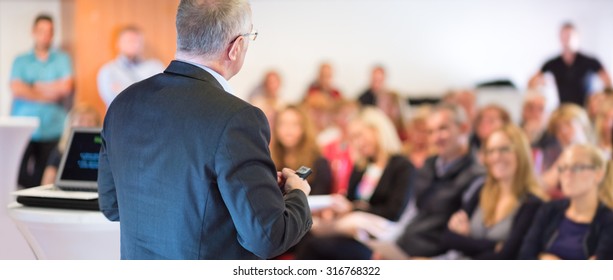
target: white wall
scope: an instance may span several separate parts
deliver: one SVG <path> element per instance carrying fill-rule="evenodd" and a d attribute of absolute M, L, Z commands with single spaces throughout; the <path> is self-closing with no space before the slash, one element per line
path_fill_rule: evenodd
<path fill-rule="evenodd" d="M 61 12 L 60 0 L 0 0 L 0 116 L 5 116 L 10 113 L 11 97 L 12 95 L 9 88 L 9 78 L 13 59 L 18 55 L 32 48 L 31 28 L 34 20 L 37 15 L 42 12 L 50 14 L 54 18 L 55 26 L 55 43 L 61 42 L 61 25 L 60 10 Z"/>
<path fill-rule="evenodd" d="M 355 97 L 367 85 L 370 66 L 380 62 L 388 68 L 390 87 L 406 96 L 437 95 L 450 88 L 469 86 L 481 81 L 498 78 L 509 78 L 522 88 L 544 61 L 559 52 L 558 32 L 560 24 L 566 20 L 572 20 L 579 27 L 584 51 L 597 56 L 610 72 L 613 67 L 613 22 L 613 1 L 606 0 L 328 0 L 251 0 L 255 27 L 261 32 L 257 40 L 251 44 L 243 70 L 230 81 L 238 96 L 244 97 L 259 82 L 265 70 L 276 67 L 282 74 L 284 99 L 291 102 L 301 99 L 306 87 L 315 76 L 318 64 L 325 59 L 334 65 L 337 85 L 349 97 Z M 8 114 L 10 94 L 8 90 L 8 77 L 13 57 L 31 46 L 30 31 L 31 21 L 40 10 L 55 14 L 59 26 L 60 0 L 0 0 L 0 114 Z M 62 37 L 57 33 L 56 42 Z"/>
<path fill-rule="evenodd" d="M 613 1 L 605 0 L 430 0 L 252 0 L 253 21 L 260 34 L 257 41 L 251 43 L 243 70 L 230 82 L 236 92 L 244 97 L 260 81 L 263 71 L 269 68 L 278 68 L 284 79 L 284 97 L 289 101 L 295 101 L 302 97 L 305 89 L 315 76 L 318 64 L 324 59 L 334 63 L 337 86 L 349 97 L 355 97 L 367 84 L 372 64 L 381 63 L 387 66 L 390 86 L 406 96 L 420 96 L 426 94 L 439 94 L 452 87 L 470 86 L 481 81 L 498 78 L 509 78 L 523 89 L 529 77 L 549 58 L 559 52 L 558 30 L 562 22 L 568 20 L 574 21 L 580 32 L 584 51 L 597 56 L 609 71 L 613 66 L 613 16 Z"/>

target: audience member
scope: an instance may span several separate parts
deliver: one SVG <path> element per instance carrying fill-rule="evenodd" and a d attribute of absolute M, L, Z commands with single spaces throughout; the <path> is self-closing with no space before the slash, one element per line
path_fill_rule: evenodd
<path fill-rule="evenodd" d="M 427 121 L 431 113 L 431 109 L 429 105 L 422 105 L 415 109 L 407 125 L 406 132 L 407 130 L 407 141 L 405 141 L 403 149 L 405 154 L 414 166 L 418 169 L 423 166 L 427 158 L 435 154 L 435 152 L 428 140 L 428 132 Z"/>
<path fill-rule="evenodd" d="M 595 125 L 596 117 L 600 109 L 601 104 L 606 101 L 608 95 L 606 93 L 602 92 L 598 92 L 589 96 L 588 99 L 587 103 L 585 108 L 588 114 L 589 118 L 593 125 L 594 123 Z"/>
<path fill-rule="evenodd" d="M 298 259 L 348 259 L 361 258 L 361 253 L 365 248 L 353 240 L 351 236 L 342 228 L 346 227 L 343 217 L 355 211 L 367 212 L 396 222 L 400 217 L 410 198 L 414 168 L 408 160 L 400 154 L 401 144 L 389 119 L 379 109 L 368 107 L 363 109 L 355 119 L 349 124 L 349 134 L 352 148 L 356 150 L 355 162 L 346 197 L 335 194 L 333 206 L 329 209 L 324 210 L 319 219 L 315 219 L 312 230 L 313 236 L 298 253 Z"/>
<path fill-rule="evenodd" d="M 327 63 L 323 63 L 319 65 L 319 70 L 317 78 L 309 87 L 307 91 L 306 99 L 313 95 L 317 95 L 320 94 L 325 96 L 332 100 L 339 100 L 343 98 L 342 93 L 338 90 L 334 84 L 333 79 L 333 69 L 331 64 Z"/>
<path fill-rule="evenodd" d="M 562 54 L 546 62 L 539 71 L 529 80 L 529 88 L 536 88 L 544 85 L 544 73 L 551 72 L 555 78 L 560 104 L 565 103 L 573 103 L 583 107 L 589 93 L 593 90 L 587 82 L 592 74 L 596 73 L 602 81 L 605 87 L 611 87 L 611 79 L 599 61 L 595 58 L 586 55 L 579 51 L 579 36 L 575 27 L 572 23 L 568 22 L 563 24 L 560 31 L 560 39 L 562 47 Z"/>
<path fill-rule="evenodd" d="M 332 185 L 332 174 L 329 163 L 321 154 L 316 142 L 314 129 L 308 117 L 302 110 L 295 106 L 291 105 L 279 111 L 274 125 L 273 136 L 274 141 L 271 148 L 271 155 L 277 168 L 287 167 L 296 170 L 301 166 L 306 166 L 311 168 L 313 172 L 307 179 L 311 188 L 311 195 L 330 194 Z"/>
<path fill-rule="evenodd" d="M 467 257 L 471 259 L 516 259 L 524 237 L 530 226 L 534 216 L 541 205 L 545 196 L 536 178 L 532 164 L 530 144 L 520 128 L 512 124 L 508 124 L 492 132 L 484 144 L 484 162 L 487 169 L 487 175 L 485 183 L 480 192 L 479 201 L 475 209 L 464 209 L 455 213 L 448 222 L 448 230 L 442 240 L 445 245 L 455 252 L 460 252 L 462 257 Z"/>
<path fill-rule="evenodd" d="M 135 26 L 126 26 L 119 31 L 116 46 L 118 53 L 117 57 L 113 60 L 103 65 L 100 69 L 97 76 L 97 85 L 100 96 L 105 103 L 107 108 L 118 94 L 126 88 L 134 83 L 154 75 L 160 73 L 164 70 L 164 65 L 159 61 L 155 59 L 147 59 L 143 58 L 145 43 L 144 37 L 140 29 Z"/>
<path fill-rule="evenodd" d="M 556 167 L 559 171 L 562 190 L 566 198 L 547 203 L 538 212 L 521 248 L 520 259 L 543 259 L 547 260 L 562 259 L 613 259 L 613 194 L 613 178 L 611 174 L 613 166 L 608 167 L 602 152 L 594 146 L 586 144 L 577 144 L 565 149 Z"/>
<path fill-rule="evenodd" d="M 339 137 L 340 132 L 334 124 L 333 119 L 333 110 L 337 105 L 340 100 L 336 102 L 326 95 L 319 92 L 319 90 L 313 90 L 317 92 L 309 96 L 302 102 L 301 106 L 303 107 L 314 124 L 317 136 L 317 142 L 320 147 L 324 147 Z"/>
<path fill-rule="evenodd" d="M 64 131 L 57 146 L 53 150 L 50 155 L 45 169 L 43 175 L 41 183 L 43 185 L 54 183 L 61 160 L 63 154 L 67 146 L 68 139 L 73 128 L 78 127 L 100 127 L 102 124 L 102 119 L 96 108 L 88 104 L 81 104 L 73 107 L 67 116 L 64 127 Z"/>
<path fill-rule="evenodd" d="M 493 131 L 498 129 L 507 124 L 511 123 L 511 119 L 509 113 L 501 106 L 494 104 L 490 104 L 479 109 L 474 120 L 473 131 L 470 141 L 471 150 L 477 154 L 481 148 L 481 145 Z"/>
<path fill-rule="evenodd" d="M 373 106 L 377 105 L 378 97 L 381 94 L 385 93 L 387 90 L 385 83 L 386 74 L 383 66 L 378 65 L 372 68 L 369 88 L 364 91 L 358 98 L 359 103 L 364 106 Z"/>
<path fill-rule="evenodd" d="M 12 116 L 25 116 L 38 118 L 40 122 L 39 127 L 35 130 L 25 151 L 20 167 L 18 179 L 18 184 L 24 188 L 40 185 L 43 173 L 50 154 L 58 142 L 62 134 L 66 111 L 62 104 L 66 99 L 71 97 L 73 89 L 73 82 L 71 61 L 67 54 L 59 50 L 52 48 L 52 43 L 54 32 L 53 20 L 50 16 L 42 14 L 35 18 L 32 30 L 32 36 L 34 40 L 34 48 L 26 53 L 19 55 L 13 62 L 10 78 L 10 88 L 13 94 Z"/>
<path fill-rule="evenodd" d="M 448 103 L 457 104 L 463 108 L 469 121 L 468 125 L 470 130 L 472 131 L 472 125 L 476 117 L 477 112 L 476 95 L 473 89 L 463 89 L 461 90 L 453 90 L 447 93 L 442 99 L 443 102 Z"/>
<path fill-rule="evenodd" d="M 253 105 L 261 109 L 267 117 L 272 130 L 274 122 L 275 114 L 278 110 L 282 109 L 285 105 L 280 98 L 281 77 L 278 72 L 274 70 L 270 70 L 265 74 L 263 79 L 260 83 L 248 96 L 248 101 Z"/>
<path fill-rule="evenodd" d="M 405 99 L 401 97 L 398 93 L 392 91 L 388 91 L 382 93 L 378 95 L 377 102 L 376 106 L 382 110 L 388 117 L 391 120 L 395 127 L 400 140 L 404 143 L 408 137 L 406 129 L 406 121 L 408 114 L 408 104 Z"/>
<path fill-rule="evenodd" d="M 333 111 L 333 116 L 334 124 L 338 132 L 338 137 L 324 145 L 322 148 L 323 153 L 330 163 L 333 175 L 333 188 L 332 193 L 336 193 L 344 195 L 346 194 L 353 166 L 353 157 L 350 145 L 350 141 L 348 133 L 348 129 L 349 121 L 357 115 L 360 109 L 359 103 L 351 100 L 343 100 L 337 103 Z"/>
<path fill-rule="evenodd" d="M 612 142 L 613 138 L 611 129 L 613 128 L 613 97 L 606 97 L 600 104 L 595 120 L 595 124 L 596 142 L 597 146 L 604 151 L 607 155 L 607 159 L 611 159 L 610 155 L 613 153 L 613 147 Z"/>
<path fill-rule="evenodd" d="M 532 147 L 540 147 L 555 139 L 551 134 L 547 133 L 547 123 L 548 115 L 546 111 L 546 97 L 538 91 L 529 91 L 525 94 L 522 106 L 520 125 L 523 131 L 528 138 Z"/>
<path fill-rule="evenodd" d="M 337 224 L 337 230 L 354 236 L 355 240 L 348 239 L 334 240 L 337 244 L 342 242 L 344 250 L 340 251 L 345 258 L 364 259 L 378 258 L 391 259 L 400 259 L 420 257 L 432 257 L 445 253 L 446 249 L 443 245 L 441 239 L 450 217 L 461 208 L 475 203 L 475 196 L 483 182 L 484 170 L 467 148 L 468 122 L 464 109 L 457 105 L 444 103 L 434 107 L 428 120 L 429 140 L 436 149 L 438 154 L 427 159 L 423 167 L 416 171 L 415 179 L 410 182 L 412 186 L 411 198 L 397 222 L 367 213 L 352 213 L 341 219 Z M 333 252 L 327 252 L 329 256 Z"/>
<path fill-rule="evenodd" d="M 559 176 L 556 162 L 563 150 L 573 144 L 577 144 L 594 143 L 594 139 L 593 130 L 586 112 L 584 109 L 575 104 L 568 103 L 562 105 L 553 112 L 549 120 L 548 129 L 552 135 L 556 137 L 556 142 L 548 146 L 544 147 L 541 151 L 537 151 L 537 162 L 541 162 L 542 166 L 536 168 L 541 175 L 542 183 L 547 193 L 554 199 L 561 197 L 559 186 Z"/>
<path fill-rule="evenodd" d="M 417 214 L 406 226 L 404 231 L 397 240 L 396 244 L 408 257 L 431 257 L 444 253 L 446 249 L 442 245 L 441 238 L 451 215 L 472 201 L 483 182 L 484 170 L 469 150 L 466 144 L 468 129 L 466 114 L 461 107 L 443 104 L 435 108 L 428 122 L 431 143 L 436 147 L 438 154 L 426 160 L 415 181 L 415 199 L 417 210 Z M 381 252 L 384 258 L 386 252 Z"/>

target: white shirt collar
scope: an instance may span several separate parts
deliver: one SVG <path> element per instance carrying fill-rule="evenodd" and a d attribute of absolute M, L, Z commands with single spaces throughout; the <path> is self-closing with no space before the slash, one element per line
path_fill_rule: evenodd
<path fill-rule="evenodd" d="M 225 78 L 215 71 L 204 65 L 195 63 L 188 61 L 176 59 L 180 61 L 191 64 L 200 68 L 206 71 L 212 75 L 221 85 L 223 89 L 227 92 L 231 94 L 234 94 L 233 90 L 230 86 L 228 82 Z"/>

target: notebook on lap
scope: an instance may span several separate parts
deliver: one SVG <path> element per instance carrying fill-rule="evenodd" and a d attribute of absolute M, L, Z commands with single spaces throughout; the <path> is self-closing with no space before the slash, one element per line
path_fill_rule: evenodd
<path fill-rule="evenodd" d="M 101 144 L 100 128 L 74 128 L 71 133 L 68 139 L 66 148 L 61 160 L 56 178 L 55 184 L 41 186 L 17 191 L 12 194 L 17 195 L 17 202 L 29 206 L 93 210 L 98 210 L 97 178 L 98 168 L 98 161 Z"/>

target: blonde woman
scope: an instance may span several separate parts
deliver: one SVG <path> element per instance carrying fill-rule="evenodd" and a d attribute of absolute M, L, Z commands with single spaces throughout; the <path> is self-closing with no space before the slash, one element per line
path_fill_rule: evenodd
<path fill-rule="evenodd" d="M 536 160 L 540 166 L 537 166 L 537 171 L 542 173 L 541 179 L 546 192 L 553 198 L 557 199 L 561 197 L 561 193 L 559 187 L 559 175 L 557 171 L 557 161 L 562 151 L 566 148 L 574 144 L 594 143 L 594 134 L 593 129 L 586 111 L 578 105 L 572 104 L 563 104 L 554 111 L 550 117 L 548 128 L 549 132 L 556 137 L 557 142 L 542 149 L 536 151 Z"/>
<path fill-rule="evenodd" d="M 546 198 L 533 171 L 530 145 L 528 139 L 520 128 L 512 124 L 508 124 L 499 129 L 493 131 L 483 145 L 484 163 L 487 169 L 487 177 L 478 197 L 479 200 L 475 210 L 469 209 L 461 210 L 455 213 L 448 222 L 448 230 L 442 240 L 451 250 L 459 251 L 463 256 L 473 259 L 516 259 L 523 239 L 531 224 L 533 217 Z"/>
<path fill-rule="evenodd" d="M 610 156 L 613 152 L 613 135 L 612 131 L 613 127 L 613 96 L 608 96 L 603 99 L 601 103 L 599 104 L 595 119 L 595 125 L 597 146 Z"/>
<path fill-rule="evenodd" d="M 362 251 L 369 250 L 358 243 L 344 228 L 350 226 L 346 224 L 339 224 L 347 214 L 362 211 L 379 216 L 391 221 L 398 221 L 409 200 L 411 189 L 411 178 L 414 172 L 414 167 L 406 157 L 401 154 L 401 144 L 392 121 L 380 110 L 374 107 L 364 107 L 350 123 L 348 129 L 351 148 L 355 150 L 354 166 L 346 196 L 334 195 L 334 205 L 328 210 L 335 215 L 322 215 L 320 219 L 314 219 L 314 223 L 311 231 L 314 236 L 308 240 L 298 253 L 296 258 L 303 259 L 343 259 L 354 258 L 364 255 Z"/>
<path fill-rule="evenodd" d="M 74 107 L 69 113 L 65 121 L 64 130 L 57 147 L 51 152 L 47 165 L 44 171 L 41 183 L 42 185 L 54 183 L 63 153 L 64 153 L 70 133 L 74 127 L 100 127 L 102 124 L 102 120 L 96 108 L 88 104 L 82 104 Z"/>
<path fill-rule="evenodd" d="M 567 198 L 547 203 L 539 210 L 521 248 L 520 259 L 613 259 L 613 204 L 613 180 L 612 167 L 608 166 L 602 151 L 592 145 L 586 144 L 577 144 L 571 146 L 564 151 L 557 163 L 563 193 Z"/>
<path fill-rule="evenodd" d="M 358 115 L 349 125 L 350 146 L 355 150 L 354 168 L 350 179 L 345 203 L 341 203 L 342 207 L 336 208 L 340 214 L 355 210 L 360 210 L 372 213 L 393 221 L 398 220 L 402 211 L 408 202 L 409 180 L 414 168 L 410 162 L 401 152 L 402 145 L 400 140 L 395 132 L 395 128 L 391 121 L 381 110 L 371 107 L 366 107 Z"/>
<path fill-rule="evenodd" d="M 411 117 L 407 125 L 406 131 L 411 133 L 407 133 L 407 141 L 405 141 L 403 148 L 403 152 L 417 169 L 421 168 L 427 158 L 435 154 L 435 151 L 428 141 L 428 135 L 427 120 L 430 115 L 430 106 L 426 105 L 423 105 L 415 110 L 415 114 Z"/>

